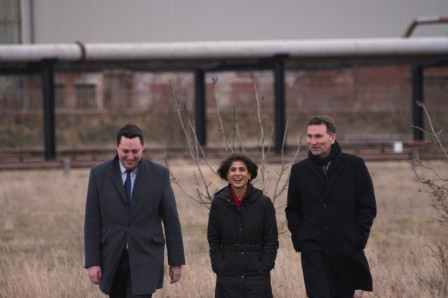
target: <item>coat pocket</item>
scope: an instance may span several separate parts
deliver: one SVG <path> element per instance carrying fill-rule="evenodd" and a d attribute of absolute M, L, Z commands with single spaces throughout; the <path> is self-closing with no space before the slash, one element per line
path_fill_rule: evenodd
<path fill-rule="evenodd" d="M 103 226 L 101 229 L 101 244 L 104 244 L 106 242 L 107 238 L 107 230 L 108 230 L 107 226 Z"/>
<path fill-rule="evenodd" d="M 293 245 L 293 246 L 296 251 L 296 252 L 300 252 L 302 249 L 302 245 L 300 237 L 300 233 L 301 229 L 298 229 L 291 234 L 291 238 Z"/>
<path fill-rule="evenodd" d="M 245 265 L 246 269 L 249 273 L 256 274 L 261 274 L 269 271 L 267 267 L 261 262 L 261 252 L 254 252 L 250 253 L 247 253 L 245 259 Z"/>
<path fill-rule="evenodd" d="M 226 265 L 226 261 L 224 260 L 219 261 L 221 262 L 215 262 L 212 264 L 212 268 L 215 273 L 219 275 L 223 273 L 225 271 Z"/>
<path fill-rule="evenodd" d="M 238 274 L 242 271 L 243 265 L 242 261 L 240 257 L 240 254 L 236 253 L 229 249 L 225 249 L 223 253 L 224 253 L 224 259 L 222 263 L 219 266 L 220 273 L 224 274 L 225 275 L 233 275 Z"/>
<path fill-rule="evenodd" d="M 164 245 L 165 244 L 165 240 L 163 236 L 164 235 L 153 235 L 151 239 L 151 242 L 158 244 Z"/>

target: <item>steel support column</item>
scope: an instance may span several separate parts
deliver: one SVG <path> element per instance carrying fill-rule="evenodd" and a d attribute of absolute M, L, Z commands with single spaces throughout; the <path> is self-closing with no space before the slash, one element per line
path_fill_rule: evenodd
<path fill-rule="evenodd" d="M 274 62 L 273 68 L 274 74 L 274 110 L 275 115 L 274 120 L 274 131 L 275 135 L 274 137 L 275 147 L 275 152 L 278 154 L 282 152 L 283 146 L 283 142 L 285 130 L 285 101 L 284 72 L 284 60 L 280 57 L 275 57 Z"/>
<path fill-rule="evenodd" d="M 417 101 L 422 102 L 424 101 L 423 96 L 423 67 L 419 65 L 412 65 L 412 104 L 413 126 L 414 124 L 413 133 L 413 140 L 423 140 L 424 138 L 423 131 L 420 129 L 424 129 L 423 112 L 422 108 L 417 105 Z"/>
<path fill-rule="evenodd" d="M 55 127 L 55 95 L 54 72 L 54 64 L 51 62 L 47 62 L 43 64 L 42 75 L 43 102 L 44 118 L 44 141 L 45 159 L 47 160 L 54 159 L 56 156 Z"/>
<path fill-rule="evenodd" d="M 205 75 L 204 70 L 200 69 L 196 69 L 195 72 L 195 130 L 197 139 L 200 145 L 206 145 L 206 114 L 205 109 L 206 111 L 205 87 Z"/>

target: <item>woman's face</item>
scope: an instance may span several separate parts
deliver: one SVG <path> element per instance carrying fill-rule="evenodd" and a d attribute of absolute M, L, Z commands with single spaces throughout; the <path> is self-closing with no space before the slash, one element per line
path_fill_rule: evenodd
<path fill-rule="evenodd" d="M 228 171 L 227 175 L 227 179 L 234 189 L 245 189 L 249 180 L 251 176 L 244 162 L 240 161 L 233 161 Z"/>

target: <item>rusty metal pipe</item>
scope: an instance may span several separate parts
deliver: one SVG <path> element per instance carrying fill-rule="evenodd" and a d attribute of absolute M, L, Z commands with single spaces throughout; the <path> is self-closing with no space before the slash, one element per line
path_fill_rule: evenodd
<path fill-rule="evenodd" d="M 419 17 L 412 21 L 410 25 L 408 27 L 406 31 L 402 36 L 403 37 L 410 37 L 413 31 L 417 26 L 417 25 L 428 24 L 448 23 L 448 17 Z"/>

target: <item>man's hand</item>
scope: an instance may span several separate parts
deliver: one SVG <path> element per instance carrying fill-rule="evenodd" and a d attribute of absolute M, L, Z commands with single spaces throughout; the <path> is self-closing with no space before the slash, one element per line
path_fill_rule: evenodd
<path fill-rule="evenodd" d="M 100 284 L 101 272 L 101 267 L 99 266 L 90 266 L 92 267 L 88 267 L 88 273 L 90 281 L 94 284 Z M 180 277 L 180 274 L 179 275 Z"/>
<path fill-rule="evenodd" d="M 170 266 L 169 269 L 170 282 L 171 284 L 175 283 L 180 280 L 182 270 L 182 266 Z"/>

